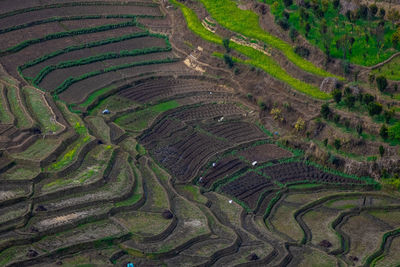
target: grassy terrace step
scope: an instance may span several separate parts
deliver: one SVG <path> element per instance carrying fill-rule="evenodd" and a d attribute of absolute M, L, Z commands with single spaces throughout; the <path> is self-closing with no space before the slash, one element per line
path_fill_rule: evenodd
<path fill-rule="evenodd" d="M 24 151 L 19 153 L 15 153 L 11 156 L 16 159 L 21 159 L 23 160 L 39 162 L 39 161 L 48 157 L 60 144 L 60 140 L 47 138 L 45 139 L 39 138 L 37 141 L 30 146 Z"/>
<path fill-rule="evenodd" d="M 83 122 L 78 115 L 69 112 L 65 104 L 57 103 L 61 111 L 69 124 L 74 128 L 75 132 L 79 135 L 78 139 L 68 146 L 65 151 L 57 160 L 57 161 L 46 167 L 44 171 L 51 172 L 56 172 L 61 170 L 73 163 L 77 158 L 84 147 L 95 140 L 95 138 L 89 134 L 88 129 L 85 127 Z"/>
<path fill-rule="evenodd" d="M 13 117 L 8 108 L 8 103 L 6 93 L 4 87 L 4 85 L 0 83 L 0 122 L 4 124 L 10 123 L 10 125 L 13 121 Z"/>
<path fill-rule="evenodd" d="M 121 201 L 114 204 L 116 208 L 122 207 L 126 207 L 131 206 L 139 202 L 144 196 L 143 183 L 143 179 L 142 175 L 139 170 L 132 161 L 129 166 L 131 166 L 135 181 L 136 181 L 135 186 L 131 195 L 126 199 Z"/>
<path fill-rule="evenodd" d="M 147 197 L 145 205 L 141 209 L 145 211 L 150 211 L 161 212 L 166 209 L 170 209 L 168 198 L 167 194 L 164 187 L 160 184 L 155 175 L 147 164 L 148 163 L 140 162 L 140 172 L 142 173 L 143 181 L 147 189 Z"/>
<path fill-rule="evenodd" d="M 37 241 L 32 243 L 32 245 L 14 246 L 0 252 L 0 265 L 3 266 L 10 264 L 13 262 L 17 265 L 23 263 L 21 262 L 32 260 L 26 255 L 29 249 L 32 249 L 39 253 L 38 258 L 44 257 L 50 255 L 55 256 L 59 256 L 65 253 L 72 253 L 86 249 L 99 249 L 103 247 L 109 247 L 113 244 L 113 240 L 117 240 L 127 235 L 127 232 L 121 227 L 110 220 L 103 220 L 98 222 L 82 224 L 72 229 L 55 234 L 46 236 Z"/>
<path fill-rule="evenodd" d="M 54 133 L 60 131 L 65 127 L 56 121 L 55 116 L 47 102 L 45 98 L 43 93 L 36 89 L 29 87 L 24 87 L 23 90 L 27 104 L 28 104 L 36 120 L 40 123 L 43 133 Z"/>
<path fill-rule="evenodd" d="M 6 172 L 0 175 L 0 179 L 13 180 L 30 180 L 36 177 L 41 171 L 39 167 L 22 166 L 17 164 L 16 166 L 10 169 Z"/>
<path fill-rule="evenodd" d="M 14 115 L 16 119 L 17 124 L 15 125 L 19 128 L 28 128 L 32 126 L 32 122 L 29 115 L 27 114 L 22 102 L 21 101 L 20 93 L 18 89 L 16 87 L 12 86 L 7 86 L 7 98 L 8 98 L 11 111 Z"/>
<path fill-rule="evenodd" d="M 92 125 L 91 130 L 93 130 L 94 134 L 99 137 L 105 143 L 109 144 L 111 143 L 110 134 L 110 128 L 105 122 L 103 118 L 95 116 L 91 116 L 84 119 L 87 120 L 90 125 Z"/>
<path fill-rule="evenodd" d="M 151 106 L 138 111 L 125 114 L 115 120 L 115 123 L 127 130 L 139 132 L 147 128 L 157 116 L 163 112 L 173 109 L 179 106 L 178 102 L 174 100 L 170 101 Z"/>
<path fill-rule="evenodd" d="M 99 145 L 90 151 L 85 157 L 80 167 L 76 170 L 66 175 L 61 178 L 45 180 L 40 184 L 37 185 L 38 190 L 40 187 L 40 192 L 47 193 L 73 187 L 80 186 L 93 183 L 103 178 L 103 174 L 108 165 L 107 165 L 110 160 L 113 154 L 114 149 L 108 145 Z"/>
<path fill-rule="evenodd" d="M 155 258 L 162 257 L 162 255 L 170 253 L 175 254 L 174 250 L 185 244 L 189 244 L 199 238 L 208 236 L 211 234 L 206 217 L 197 206 L 177 195 L 173 200 L 174 212 L 178 220 L 178 224 L 171 234 L 162 241 L 155 243 L 141 243 L 137 241 L 129 242 L 122 244 L 124 248 L 126 248 L 129 254 L 130 250 L 136 254 L 139 250 L 150 258 Z"/>
<path fill-rule="evenodd" d="M 259 16 L 253 12 L 248 10 L 243 10 L 237 7 L 237 3 L 235 1 L 227 0 L 221 0 L 217 1 L 211 0 L 200 0 L 213 18 L 224 27 L 228 29 L 248 37 L 257 39 L 264 42 L 269 45 L 280 50 L 287 58 L 300 68 L 313 74 L 325 77 L 336 76 L 322 69 L 317 67 L 310 62 L 302 58 L 294 52 L 294 50 L 292 46 L 284 41 L 264 31 L 259 24 Z"/>
<path fill-rule="evenodd" d="M 287 73 L 275 60 L 261 52 L 253 48 L 241 45 L 231 42 L 230 47 L 235 50 L 250 58 L 243 63 L 255 66 L 262 69 L 270 75 L 288 84 L 295 89 L 314 98 L 321 99 L 330 99 L 331 96 L 321 91 L 316 87 L 294 78 Z M 209 31 L 204 27 L 194 11 L 187 7 L 185 5 L 174 0 L 169 0 L 180 8 L 187 22 L 188 28 L 205 40 L 217 44 L 222 45 L 222 38 L 219 36 Z M 330 77 L 335 75 L 326 75 Z"/>
<path fill-rule="evenodd" d="M 69 185 L 61 186 L 65 188 L 58 189 L 64 191 L 66 196 L 49 201 L 39 203 L 46 207 L 48 211 L 53 211 L 68 210 L 72 208 L 103 205 L 107 203 L 115 203 L 123 199 L 127 199 L 134 189 L 135 183 L 126 155 L 121 155 L 121 157 L 117 157 L 112 170 L 106 179 L 107 183 L 99 187 L 92 186 L 86 190 L 78 192 L 68 190 L 68 187 L 73 188 Z M 97 183 L 96 181 L 101 181 L 104 176 L 104 170 L 108 168 L 107 162 L 100 163 L 98 161 L 95 167 L 101 168 L 101 171 L 96 173 L 95 177 L 89 178 L 84 182 L 78 181 L 72 185 L 77 189 L 76 185 L 88 186 Z M 91 167 L 86 168 L 90 169 Z"/>
<path fill-rule="evenodd" d="M 140 104 L 134 102 L 128 99 L 117 95 L 113 95 L 103 99 L 104 94 L 108 94 L 109 91 L 116 89 L 113 87 L 107 87 L 96 91 L 88 97 L 86 101 L 78 106 L 84 108 L 89 108 L 89 114 L 94 115 L 101 115 L 102 111 L 106 108 L 115 113 L 121 113 L 130 109 L 134 109 L 140 106 Z M 96 100 L 98 102 L 96 105 Z"/>

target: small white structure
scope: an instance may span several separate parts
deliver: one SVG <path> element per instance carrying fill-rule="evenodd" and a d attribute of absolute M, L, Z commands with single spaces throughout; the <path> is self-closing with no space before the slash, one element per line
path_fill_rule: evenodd
<path fill-rule="evenodd" d="M 213 164 L 212 162 L 212 167 L 215 167 L 216 165 L 215 161 Z"/>
<path fill-rule="evenodd" d="M 229 202 L 231 205 L 233 201 L 231 200 L 229 200 Z"/>
<path fill-rule="evenodd" d="M 104 109 L 102 112 L 102 114 L 107 115 L 105 114 L 110 114 L 110 111 L 108 109 Z"/>
<path fill-rule="evenodd" d="M 223 115 L 218 121 L 218 122 L 222 122 L 224 118 Z"/>
<path fill-rule="evenodd" d="M 252 166 L 253 166 L 257 165 L 257 161 L 253 161 L 255 162 L 252 162 Z"/>
<path fill-rule="evenodd" d="M 200 183 L 202 183 L 203 179 L 203 177 L 200 177 L 199 180 Z"/>

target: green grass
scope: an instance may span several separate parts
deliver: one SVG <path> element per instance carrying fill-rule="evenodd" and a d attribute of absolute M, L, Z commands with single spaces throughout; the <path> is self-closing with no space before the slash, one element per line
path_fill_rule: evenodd
<path fill-rule="evenodd" d="M 0 83 L 0 122 L 5 124 L 10 123 L 12 122 L 12 118 L 10 113 L 6 105 L 7 101 L 8 100 L 4 97 L 3 96 L 4 88 Z"/>
<path fill-rule="evenodd" d="M 62 126 L 55 121 L 53 115 L 46 104 L 44 99 L 42 93 L 37 90 L 31 88 L 23 87 L 23 93 L 25 94 L 27 103 L 30 107 L 36 120 L 41 124 L 42 132 L 46 133 L 51 132 L 56 132 L 62 129 Z"/>
<path fill-rule="evenodd" d="M 136 112 L 132 112 L 122 116 L 116 119 L 115 123 L 126 129 L 133 131 L 139 131 L 144 130 L 155 117 L 161 113 L 179 106 L 179 103 L 174 100 L 162 103 L 161 103 L 144 109 Z"/>
<path fill-rule="evenodd" d="M 181 189 L 189 194 L 191 198 L 192 199 L 197 202 L 202 204 L 206 204 L 207 202 L 207 198 L 203 196 L 200 192 L 199 187 L 192 185 L 185 185 L 181 186 Z"/>
<path fill-rule="evenodd" d="M 31 122 L 28 118 L 25 112 L 24 112 L 20 102 L 17 100 L 19 99 L 17 93 L 18 95 L 17 89 L 14 87 L 7 87 L 7 97 L 9 101 L 11 112 L 13 113 L 17 120 L 17 127 L 20 128 L 28 128 L 31 126 Z"/>
<path fill-rule="evenodd" d="M 131 196 L 128 198 L 122 201 L 115 203 L 116 208 L 117 207 L 126 206 L 130 206 L 134 204 L 139 201 L 143 194 L 142 181 L 143 180 L 139 178 L 139 174 L 138 173 L 139 171 L 134 164 L 131 163 L 132 171 L 135 178 L 137 182 L 133 192 Z"/>
<path fill-rule="evenodd" d="M 54 163 L 50 165 L 47 169 L 47 171 L 58 171 L 69 165 L 75 160 L 78 155 L 78 153 L 83 146 L 90 141 L 93 140 L 91 136 L 87 135 L 80 135 L 80 137 L 71 145 L 70 145 L 60 158 Z M 80 127 L 84 128 L 84 126 L 77 126 Z"/>
<path fill-rule="evenodd" d="M 331 96 L 321 91 L 316 87 L 294 78 L 283 69 L 280 66 L 275 60 L 261 52 L 253 48 L 241 45 L 231 42 L 230 47 L 248 57 L 248 60 L 240 61 L 240 63 L 248 64 L 260 68 L 275 78 L 288 84 L 293 88 L 312 97 L 320 99 L 330 99 Z M 222 38 L 219 36 L 209 31 L 202 25 L 195 12 L 189 8 L 175 0 L 169 0 L 176 5 L 179 6 L 187 22 L 189 29 L 202 38 L 207 41 L 222 45 Z M 330 77 L 335 75 L 326 75 Z"/>
<path fill-rule="evenodd" d="M 112 143 L 111 142 L 110 133 L 110 129 L 108 125 L 105 122 L 103 118 L 99 117 L 95 116 L 97 117 L 88 117 L 87 120 L 92 124 L 94 128 L 93 130 L 101 139 L 103 141 L 108 144 Z"/>
<path fill-rule="evenodd" d="M 63 104 L 59 103 L 59 107 L 62 112 L 69 123 L 79 135 L 77 140 L 67 147 L 66 151 L 58 158 L 56 162 L 47 167 L 47 171 L 58 171 L 72 163 L 76 158 L 81 148 L 95 138 L 88 134 L 88 129 L 84 125 L 82 121 L 79 116 L 68 111 L 67 107 Z"/>
<path fill-rule="evenodd" d="M 44 158 L 50 154 L 58 145 L 59 144 L 57 140 L 51 139 L 42 139 L 40 138 L 27 149 L 21 153 L 13 154 L 13 157 L 18 158 L 30 160 L 39 160 Z"/>
<path fill-rule="evenodd" d="M 317 67 L 310 62 L 304 59 L 295 53 L 292 46 L 284 41 L 264 31 L 259 24 L 259 16 L 250 10 L 243 10 L 237 7 L 236 2 L 229 0 L 200 0 L 213 18 L 223 27 L 251 38 L 257 39 L 279 50 L 291 61 L 300 68 L 313 74 L 325 77 L 336 77 L 341 79 L 343 78 L 337 76 Z"/>
<path fill-rule="evenodd" d="M 102 172 L 107 166 L 107 162 L 109 162 L 113 152 L 109 147 L 110 146 L 102 145 L 96 147 L 87 154 L 80 168 L 67 176 L 60 178 L 43 185 L 42 191 L 53 191 L 59 188 L 71 185 L 81 185 L 85 183 L 90 180 L 98 179 Z"/>
<path fill-rule="evenodd" d="M 110 87 L 105 87 L 92 93 L 87 97 L 85 101 L 78 105 L 81 107 L 86 108 L 91 104 L 93 103 L 96 98 L 116 88 L 116 86 L 108 86 Z"/>
<path fill-rule="evenodd" d="M 400 57 L 398 56 L 393 59 L 388 63 L 379 68 L 376 69 L 371 72 L 377 76 L 382 75 L 386 77 L 387 79 L 392 80 L 399 81 L 400 79 Z M 400 94 L 396 94 L 395 99 L 400 100 Z"/>
<path fill-rule="evenodd" d="M 17 165 L 17 166 L 4 173 L 3 175 L 5 179 L 14 180 L 30 180 L 37 176 L 40 172 L 40 168 L 36 167 L 24 167 Z"/>
<path fill-rule="evenodd" d="M 111 113 L 113 113 L 121 111 L 132 108 L 132 109 L 137 107 L 141 105 L 140 104 L 133 101 L 124 97 L 117 95 L 113 95 L 101 100 L 100 100 L 98 104 L 93 107 L 89 109 L 89 114 L 92 115 L 100 115 L 103 110 L 107 108 L 108 109 L 109 109 Z"/>

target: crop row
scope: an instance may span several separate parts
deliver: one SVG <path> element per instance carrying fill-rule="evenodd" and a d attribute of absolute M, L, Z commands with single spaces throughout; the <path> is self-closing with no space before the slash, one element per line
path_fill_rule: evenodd
<path fill-rule="evenodd" d="M 158 4 L 154 3 L 138 2 L 120 2 L 112 1 L 114 2 L 102 1 L 97 1 L 93 2 L 76 2 L 62 3 L 46 5 L 37 6 L 33 7 L 25 8 L 1 14 L 0 15 L 0 19 L 16 15 L 34 11 L 56 8 L 80 6 L 101 6 L 99 5 L 106 6 L 141 6 L 158 7 Z"/>
<path fill-rule="evenodd" d="M 107 31 L 113 29 L 121 28 L 126 27 L 136 26 L 138 24 L 134 21 L 129 21 L 116 24 L 110 24 L 98 26 L 97 27 L 85 28 L 74 30 L 50 34 L 40 38 L 28 40 L 22 42 L 12 47 L 5 49 L 7 50 L 0 51 L 0 56 L 4 55 L 8 53 L 15 53 L 31 45 L 55 39 L 74 36 L 78 35 L 98 32 Z"/>
<path fill-rule="evenodd" d="M 45 76 L 51 72 L 58 69 L 69 68 L 71 67 L 84 65 L 105 60 L 118 58 L 125 57 L 142 55 L 159 52 L 166 52 L 172 49 L 169 47 L 151 47 L 143 49 L 136 49 L 129 51 L 112 52 L 106 53 L 79 59 L 77 60 L 65 61 L 61 62 L 56 65 L 49 65 L 42 69 L 38 74 L 33 80 L 33 82 L 37 87 Z"/>
<path fill-rule="evenodd" d="M 109 44 L 123 41 L 142 37 L 149 36 L 149 32 L 137 32 L 139 33 L 134 33 L 121 36 L 93 42 L 87 43 L 80 45 L 76 45 L 67 47 L 63 49 L 52 52 L 34 60 L 28 62 L 23 65 L 18 67 L 18 72 L 23 76 L 22 71 L 26 69 L 41 63 L 45 61 L 60 55 L 68 53 L 74 51 L 83 49 L 92 48 Z"/>
<path fill-rule="evenodd" d="M 70 86 L 75 83 L 85 79 L 106 73 L 120 70 L 133 67 L 140 66 L 156 64 L 160 64 L 176 62 L 180 59 L 174 58 L 166 58 L 166 59 L 147 61 L 134 62 L 116 66 L 114 66 L 100 70 L 91 72 L 90 73 L 86 73 L 78 77 L 71 77 L 66 80 L 59 86 L 54 90 L 55 94 L 59 94 L 64 91 Z"/>

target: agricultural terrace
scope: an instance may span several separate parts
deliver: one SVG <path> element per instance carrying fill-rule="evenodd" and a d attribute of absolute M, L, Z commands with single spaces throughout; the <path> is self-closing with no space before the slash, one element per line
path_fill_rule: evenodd
<path fill-rule="evenodd" d="M 295 47 L 284 35 L 265 29 L 259 22 L 262 16 L 255 12 L 261 3 L 246 1 L 155 1 L 149 0 L 111 1 L 22 1 L 2 0 L 0 6 L 0 266 L 100 266 L 133 264 L 139 266 L 385 266 L 399 264 L 398 249 L 400 222 L 399 178 L 388 170 L 396 162 L 398 117 L 394 112 L 386 122 L 391 90 L 374 94 L 372 85 L 349 105 L 356 93 L 348 75 L 333 67 L 326 68 L 320 61 L 300 56 Z M 335 77 L 343 86 L 343 98 L 319 88 L 326 77 Z M 294 20 L 299 7 L 290 5 L 280 11 L 270 10 L 278 17 L 290 12 L 288 23 Z M 353 36 L 367 27 L 376 28 L 377 19 L 371 18 L 352 32 Z M 355 62 L 359 59 L 356 42 L 348 61 Z M 382 108 L 378 114 L 369 114 L 371 102 Z M 387 75 L 391 65 L 369 71 Z M 391 53 L 380 46 L 379 62 Z M 365 121 L 361 128 L 350 124 L 358 113 L 356 122 Z M 387 127 L 386 138 L 377 133 L 382 125 Z M 333 16 L 334 9 L 329 3 L 326 15 Z M 360 86 L 369 72 L 360 72 Z M 313 29 L 306 38 L 318 38 Z M 388 35 L 393 27 L 384 23 Z M 282 9 L 280 1 L 270 4 Z"/>

